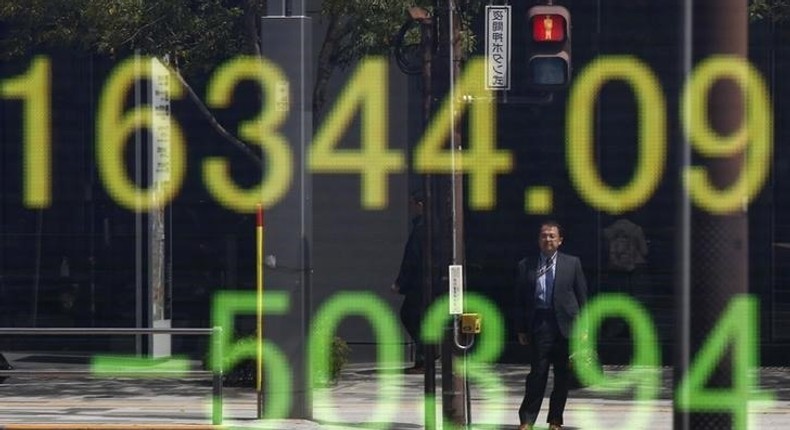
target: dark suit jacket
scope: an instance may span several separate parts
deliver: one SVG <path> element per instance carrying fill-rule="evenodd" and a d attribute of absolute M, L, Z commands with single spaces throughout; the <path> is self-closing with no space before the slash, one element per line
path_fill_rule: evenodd
<path fill-rule="evenodd" d="M 554 303 L 553 307 L 561 334 L 568 339 L 570 334 L 572 323 L 579 313 L 580 309 L 587 302 L 587 285 L 579 258 L 574 256 L 558 252 L 556 265 L 553 298 Z M 515 313 L 516 319 L 515 324 L 518 332 L 528 334 L 532 332 L 532 323 L 534 316 L 536 281 L 536 276 L 538 261 L 537 255 L 534 259 L 527 258 L 520 260 L 517 267 Z"/>
<path fill-rule="evenodd" d="M 403 295 L 409 295 L 413 296 L 419 300 L 422 300 L 423 283 L 423 252 L 422 237 L 424 233 L 425 227 L 422 216 L 419 216 L 412 219 L 412 226 L 404 250 L 399 271 L 395 282 L 399 287 L 399 293 Z"/>

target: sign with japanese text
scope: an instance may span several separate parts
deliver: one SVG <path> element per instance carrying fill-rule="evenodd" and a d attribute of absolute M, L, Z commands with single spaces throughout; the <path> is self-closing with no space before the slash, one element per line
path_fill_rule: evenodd
<path fill-rule="evenodd" d="M 486 59 L 486 88 L 490 90 L 510 90 L 510 84 L 511 20 L 511 6 L 494 6 L 490 5 L 486 7 L 486 27 L 485 31 L 486 39 L 485 51 Z"/>
<path fill-rule="evenodd" d="M 171 106 L 170 93 L 170 73 L 166 66 L 158 59 L 151 59 L 151 82 L 152 126 L 153 141 L 152 162 L 153 182 L 157 185 L 171 180 L 171 143 L 170 112 Z"/>

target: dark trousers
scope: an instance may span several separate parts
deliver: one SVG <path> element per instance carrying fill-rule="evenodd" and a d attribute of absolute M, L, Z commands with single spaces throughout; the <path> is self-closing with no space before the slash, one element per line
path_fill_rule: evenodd
<path fill-rule="evenodd" d="M 421 296 L 414 294 L 406 294 L 400 310 L 401 321 L 405 329 L 415 344 L 415 366 L 422 366 L 424 363 L 424 350 L 422 342 L 420 338 L 420 327 L 422 314 L 421 307 L 422 300 Z"/>
<path fill-rule="evenodd" d="M 547 422 L 563 425 L 563 414 L 568 394 L 569 370 L 569 354 L 568 339 L 561 335 L 553 311 L 538 311 L 534 321 L 531 342 L 531 369 L 526 379 L 525 395 L 519 410 L 520 423 L 534 424 L 540 410 L 547 384 L 549 367 L 553 366 L 554 378 L 554 387 L 550 398 L 549 413 Z"/>
<path fill-rule="evenodd" d="M 0 353 L 0 370 L 12 370 L 13 368 L 6 359 L 3 355 L 4 354 Z M 0 383 L 3 383 L 8 377 L 6 376 L 0 376 Z"/>

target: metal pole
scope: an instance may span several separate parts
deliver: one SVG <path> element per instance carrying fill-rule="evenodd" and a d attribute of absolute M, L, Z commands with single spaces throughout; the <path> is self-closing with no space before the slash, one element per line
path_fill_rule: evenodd
<path fill-rule="evenodd" d="M 447 279 L 447 272 L 450 264 L 463 264 L 464 249 L 463 236 L 463 185 L 462 174 L 454 169 L 449 178 L 443 177 L 433 185 L 436 192 L 434 199 L 437 204 L 435 211 L 438 217 L 437 226 L 441 233 L 440 242 L 437 251 L 438 258 L 437 267 L 441 274 L 438 278 Z M 434 100 L 440 100 L 447 96 L 451 101 L 451 108 L 455 110 L 454 83 L 459 73 L 462 54 L 460 49 L 459 18 L 456 13 L 454 0 L 435 0 L 436 55 L 432 63 Z M 457 425 L 468 425 L 468 415 L 466 409 L 466 380 L 454 373 L 453 362 L 460 362 L 462 358 L 455 346 L 453 325 L 449 324 L 446 328 L 442 349 L 442 406 L 444 418 Z M 451 125 L 451 147 L 453 161 L 462 141 L 458 125 L 454 119 Z M 443 288 L 447 284 L 442 282 Z"/>
<path fill-rule="evenodd" d="M 433 286 L 434 279 L 433 266 L 433 242 L 432 234 L 435 224 L 434 213 L 433 184 L 434 180 L 431 174 L 425 174 L 423 184 L 424 197 L 423 208 L 424 227 L 422 232 L 423 272 L 423 299 L 421 315 L 424 315 L 424 311 L 433 300 L 434 295 Z M 423 59 L 422 72 L 423 130 L 427 129 L 432 113 L 432 75 L 431 71 L 435 39 L 434 34 L 435 19 L 431 18 L 420 22 L 421 39 Z M 436 362 L 434 358 L 437 354 L 437 345 L 431 344 L 426 344 L 423 351 L 425 368 L 424 381 L 424 429 L 433 430 L 437 429 L 436 412 Z"/>
<path fill-rule="evenodd" d="M 749 291 L 748 264 L 748 209 L 745 203 L 742 207 L 724 214 L 715 214 L 704 208 L 690 207 L 689 260 L 680 264 L 689 276 L 688 291 L 681 291 L 683 317 L 687 318 L 681 338 L 689 343 L 682 348 L 685 356 L 680 358 L 680 366 L 686 365 L 697 355 L 733 297 Z M 739 0 L 695 0 L 690 13 L 689 25 L 691 54 L 690 61 L 698 62 L 715 55 L 729 55 L 747 60 L 748 30 L 747 2 Z M 736 85 L 720 85 L 706 95 L 709 108 L 708 121 L 712 128 L 726 134 L 738 129 L 745 118 L 745 96 Z M 742 172 L 745 157 L 741 154 L 721 159 L 706 158 L 694 163 L 705 166 L 711 184 L 720 188 L 729 187 Z M 728 413 L 694 412 L 679 415 L 675 429 L 733 429 L 732 416 Z M 713 389 L 726 389 L 732 382 L 731 350 L 713 373 L 707 385 Z M 677 368 L 681 375 L 686 376 L 688 368 Z"/>
<path fill-rule="evenodd" d="M 214 326 L 211 340 L 217 353 L 216 354 L 216 359 L 212 364 L 214 376 L 213 375 L 212 398 L 212 423 L 216 425 L 222 424 L 223 418 L 222 380 L 223 376 L 223 362 L 224 360 L 222 348 L 222 328 L 218 326 Z"/>
<path fill-rule="evenodd" d="M 304 16 L 306 15 L 306 11 L 305 0 L 290 0 L 292 1 L 291 6 L 291 15 L 294 16 Z"/>
<path fill-rule="evenodd" d="M 679 323 L 675 329 L 678 346 L 675 350 L 673 380 L 673 387 L 678 387 L 690 364 L 691 346 L 689 331 L 691 318 L 690 313 L 690 302 L 691 281 L 690 277 L 691 241 L 690 235 L 691 229 L 690 200 L 681 180 L 678 187 L 679 205 L 677 215 L 676 247 L 675 292 L 675 305 L 676 319 Z M 683 83 L 690 76 L 692 68 L 692 38 L 693 0 L 682 0 L 680 7 L 681 53 L 680 57 L 681 71 L 679 78 Z M 679 129 L 676 133 L 676 140 L 682 144 L 679 152 L 677 173 L 679 178 L 691 163 L 690 143 Z M 673 429 L 678 430 L 685 430 L 690 428 L 689 415 L 681 412 L 673 407 Z"/>
<path fill-rule="evenodd" d="M 267 8 L 267 16 L 286 16 L 286 9 L 287 11 L 286 4 L 287 0 L 269 0 L 266 2 Z"/>
<path fill-rule="evenodd" d="M 135 271 L 134 275 L 135 295 L 135 327 L 140 328 L 144 327 L 143 323 L 144 307 L 143 290 L 146 277 L 144 272 L 147 265 L 144 260 L 145 256 L 143 242 L 147 234 L 147 227 L 144 214 L 138 210 L 134 215 L 135 223 Z M 144 171 L 143 167 L 146 162 L 144 155 L 142 130 L 138 129 L 135 132 L 135 144 L 134 148 L 135 156 L 134 174 L 137 184 L 144 183 L 143 178 Z M 142 106 L 143 87 L 139 79 L 134 82 L 134 102 L 136 108 Z M 135 76 L 142 76 L 141 54 L 139 48 L 135 53 Z M 139 336 L 135 336 L 135 352 L 138 356 L 143 354 L 143 339 Z M 141 198 L 138 194 L 136 198 L 137 207 L 141 207 Z M 143 4 L 138 1 L 139 6 Z"/>
<path fill-rule="evenodd" d="M 212 329 L 206 328 L 68 328 L 70 327 L 62 328 L 58 327 L 48 328 L 32 328 L 28 327 L 12 328 L 4 327 L 0 329 L 0 335 L 73 335 L 77 336 L 90 335 L 140 335 L 163 334 L 192 335 L 200 335 L 213 334 Z"/>
<path fill-rule="evenodd" d="M 463 55 L 461 44 L 461 26 L 460 17 L 457 12 L 456 0 L 449 0 L 449 18 L 448 46 L 450 54 L 450 88 L 449 93 L 453 112 L 451 114 L 451 156 L 452 168 L 451 183 L 452 237 L 453 241 L 452 264 L 465 266 L 464 217 L 464 195 L 463 172 L 459 168 L 457 161 L 463 148 L 460 128 L 461 124 L 457 119 L 455 112 L 458 108 L 455 101 L 460 99 L 456 94 L 456 84 L 457 78 L 460 74 L 460 66 Z M 456 374 L 456 369 L 453 368 L 453 384 L 455 393 L 453 421 L 467 426 L 471 424 L 471 420 L 468 382 L 466 378 L 466 351 L 457 349 L 456 331 L 460 324 L 460 315 L 455 315 L 451 332 L 453 343 L 452 347 L 454 362 L 462 363 L 463 370 L 460 375 Z M 466 289 L 465 280 L 462 289 Z"/>

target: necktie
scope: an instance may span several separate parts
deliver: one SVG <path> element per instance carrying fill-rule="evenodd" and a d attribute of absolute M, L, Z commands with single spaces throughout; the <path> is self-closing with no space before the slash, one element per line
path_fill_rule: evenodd
<path fill-rule="evenodd" d="M 546 263 L 546 269 L 544 281 L 545 285 L 546 295 L 546 302 L 551 308 L 553 305 L 553 291 L 554 277 L 554 273 L 552 265 L 552 259 L 548 259 Z"/>

